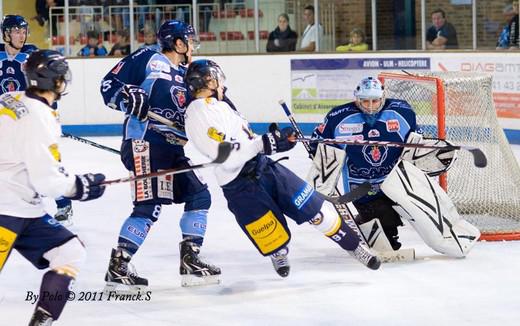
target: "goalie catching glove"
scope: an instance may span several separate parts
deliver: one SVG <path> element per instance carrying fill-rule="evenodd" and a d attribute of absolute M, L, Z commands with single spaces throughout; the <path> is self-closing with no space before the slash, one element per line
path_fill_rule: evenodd
<path fill-rule="evenodd" d="M 269 155 L 273 154 L 287 151 L 293 148 L 296 144 L 295 138 L 296 138 L 295 132 L 294 128 L 290 127 L 283 128 L 281 131 L 276 123 L 272 123 L 269 127 L 269 132 L 263 135 L 262 137 L 264 152 L 264 154 Z"/>
<path fill-rule="evenodd" d="M 123 103 L 124 108 L 127 114 L 134 116 L 141 122 L 146 120 L 149 108 L 148 95 L 145 90 L 138 86 L 130 85 L 124 85 L 121 90 L 119 95 Z"/>
<path fill-rule="evenodd" d="M 401 158 L 413 164 L 424 172 L 430 176 L 437 176 L 448 170 L 453 164 L 456 159 L 456 150 L 452 149 L 446 149 L 438 148 L 440 149 L 422 148 L 405 148 L 402 153 Z M 411 132 L 406 141 L 406 143 L 413 144 L 419 144 L 439 146 L 454 146 L 447 141 L 439 139 L 433 139 L 423 138 L 421 134 Z"/>

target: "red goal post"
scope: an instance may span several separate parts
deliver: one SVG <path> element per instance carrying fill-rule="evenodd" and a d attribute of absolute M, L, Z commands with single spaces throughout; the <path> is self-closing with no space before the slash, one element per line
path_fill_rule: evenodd
<path fill-rule="evenodd" d="M 458 159 L 445 177 L 441 178 L 440 183 L 454 202 L 461 216 L 476 225 L 482 232 L 481 240 L 495 241 L 502 240 L 520 240 L 520 169 L 503 131 L 498 122 L 492 96 L 492 76 L 485 74 L 454 72 L 441 72 L 435 73 L 427 72 L 419 74 L 393 73 L 381 73 L 378 77 L 384 84 L 386 97 L 406 100 L 416 111 L 418 125 L 426 136 L 445 139 L 459 145 L 467 145 L 479 147 L 486 154 L 489 163 L 487 167 L 482 169 L 474 167 L 471 156 L 462 151 L 458 151 Z"/>

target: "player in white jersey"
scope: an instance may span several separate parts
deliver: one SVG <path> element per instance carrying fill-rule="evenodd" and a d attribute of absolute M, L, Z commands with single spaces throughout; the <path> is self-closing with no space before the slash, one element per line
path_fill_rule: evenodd
<path fill-rule="evenodd" d="M 69 175 L 60 163 L 60 152 L 57 144 L 62 132 L 56 113 L 51 106 L 54 101 L 59 100 L 70 81 L 70 72 L 65 58 L 56 51 L 43 50 L 34 52 L 29 57 L 26 64 L 26 76 L 29 88 L 23 92 L 10 92 L 0 96 L 0 187 L 2 195 L 0 197 L 0 270 L 2 269 L 12 249 L 15 249 L 38 269 L 49 269 L 44 275 L 41 283 L 39 300 L 29 325 L 49 325 L 60 316 L 68 297 L 70 282 L 74 280 L 84 259 L 85 251 L 83 245 L 79 239 L 46 212 L 42 200 L 43 196 L 54 198 L 62 196 L 75 200 L 89 200 L 101 197 L 105 187 L 99 184 L 106 178 L 103 174 Z"/>
<path fill-rule="evenodd" d="M 226 141 L 234 143 L 235 149 L 227 160 L 215 169 L 218 182 L 222 188 L 229 207 L 240 226 L 262 255 L 271 257 L 274 268 L 280 276 L 285 277 L 289 275 L 288 248 L 290 233 L 285 216 L 289 217 L 299 224 L 309 222 L 344 249 L 353 253 L 366 250 L 359 242 L 358 237 L 338 215 L 332 204 L 323 200 L 310 185 L 279 163 L 270 159 L 266 155 L 287 151 L 295 146 L 295 133 L 291 126 L 280 131 L 275 124 L 271 126 L 270 132 L 260 136 L 252 132 L 247 121 L 223 99 L 225 75 L 215 62 L 208 60 L 197 60 L 190 65 L 185 77 L 188 88 L 194 100 L 189 104 L 185 117 L 185 127 L 188 138 L 202 154 L 214 160 L 219 143 Z M 372 256 L 364 263 L 371 269 L 379 268 L 380 263 L 377 257 Z"/>

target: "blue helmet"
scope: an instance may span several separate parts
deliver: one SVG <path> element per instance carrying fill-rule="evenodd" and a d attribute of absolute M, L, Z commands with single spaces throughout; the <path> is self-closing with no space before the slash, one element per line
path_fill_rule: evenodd
<path fill-rule="evenodd" d="M 175 20 L 167 20 L 161 25 L 157 34 L 157 37 L 162 50 L 171 51 L 175 51 L 175 43 L 177 39 L 181 39 L 187 46 L 190 39 L 191 39 L 195 42 L 194 47 L 198 49 L 198 38 L 196 33 L 193 27 L 187 23 Z"/>
<path fill-rule="evenodd" d="M 190 94 L 194 94 L 199 90 L 207 88 L 208 83 L 212 80 L 217 80 L 218 84 L 223 84 L 226 78 L 222 70 L 218 64 L 210 60 L 203 59 L 194 61 L 189 65 L 188 69 L 185 74 L 185 81 Z"/>
<path fill-rule="evenodd" d="M 28 35 L 29 31 L 29 27 L 28 23 L 23 16 L 17 15 L 6 15 L 3 19 L 1 25 L 2 33 L 4 41 L 6 41 L 5 38 L 6 33 L 10 32 L 12 28 L 25 29 Z"/>

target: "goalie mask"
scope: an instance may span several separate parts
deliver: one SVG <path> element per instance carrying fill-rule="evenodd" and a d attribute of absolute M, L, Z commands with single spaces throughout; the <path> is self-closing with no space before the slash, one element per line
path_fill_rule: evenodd
<path fill-rule="evenodd" d="M 219 88 L 224 88 L 224 83 L 226 78 L 222 70 L 218 64 L 210 60 L 196 60 L 190 64 L 185 76 L 185 81 L 191 95 L 195 96 L 197 92 L 204 89 L 208 89 L 216 93 Z M 212 81 L 216 81 L 215 83 L 211 83 Z"/>
<path fill-rule="evenodd" d="M 372 77 L 368 77 L 361 80 L 356 89 L 354 93 L 356 104 L 360 110 L 367 114 L 371 115 L 376 114 L 381 110 L 384 105 L 385 100 L 384 95 L 384 88 L 380 81 L 376 78 Z"/>

